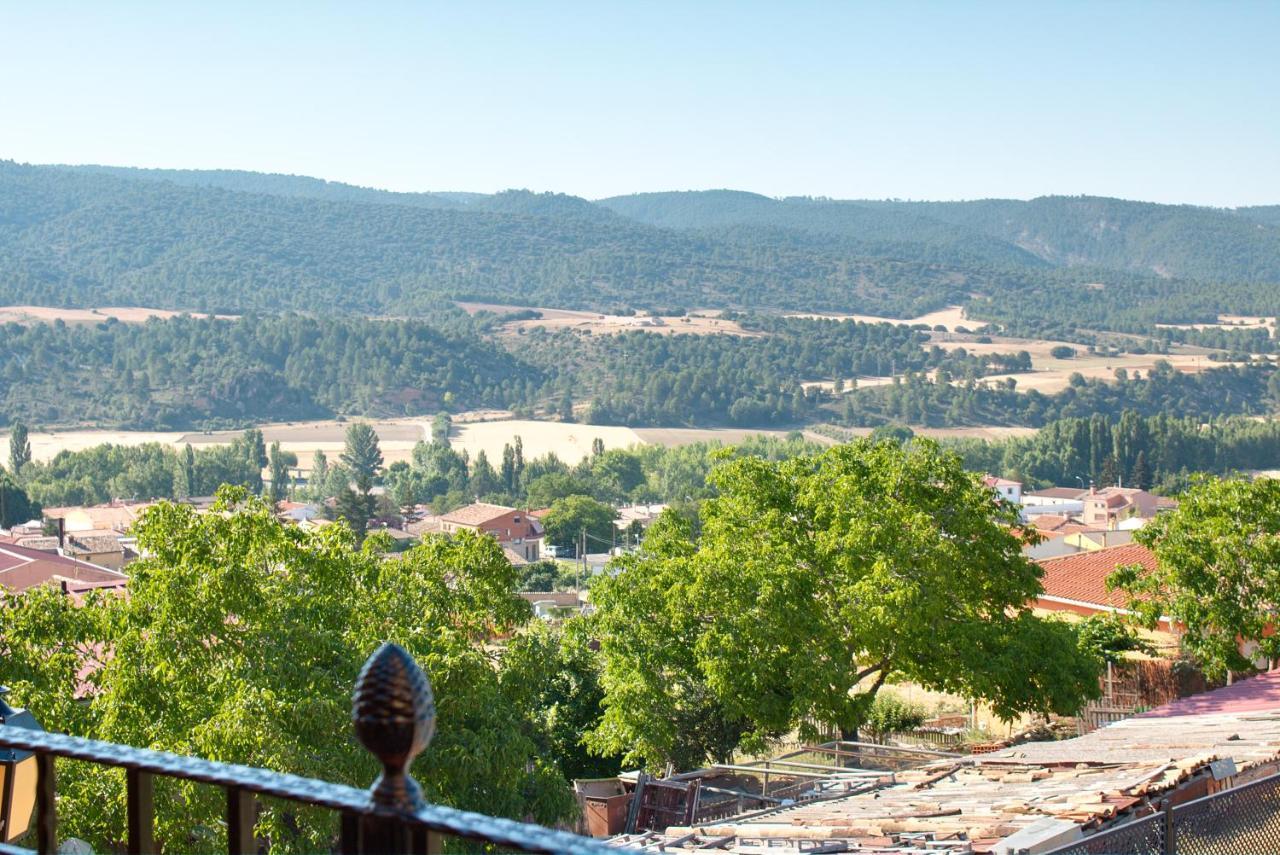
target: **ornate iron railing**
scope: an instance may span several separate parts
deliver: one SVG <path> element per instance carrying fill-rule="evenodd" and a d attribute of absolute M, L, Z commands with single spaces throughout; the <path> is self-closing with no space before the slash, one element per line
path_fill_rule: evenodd
<path fill-rule="evenodd" d="M 382 763 L 382 773 L 368 790 L 273 771 L 50 733 L 0 726 L 0 747 L 33 752 L 37 768 L 35 854 L 52 855 L 57 851 L 55 758 L 62 757 L 126 770 L 126 853 L 154 853 L 153 780 L 156 775 L 222 787 L 226 793 L 227 844 L 230 855 L 250 855 L 259 851 L 254 832 L 255 801 L 259 795 L 334 810 L 342 816 L 336 849 L 344 855 L 439 853 L 445 836 L 481 841 L 508 851 L 581 855 L 617 855 L 619 849 L 571 833 L 423 802 L 420 788 L 406 769 L 428 744 L 435 727 L 434 702 L 428 680 L 406 650 L 390 643 L 382 645 L 367 661 L 356 683 L 353 701 L 353 722 L 358 740 Z M 32 855 L 33 851 L 0 843 L 0 855 Z"/>

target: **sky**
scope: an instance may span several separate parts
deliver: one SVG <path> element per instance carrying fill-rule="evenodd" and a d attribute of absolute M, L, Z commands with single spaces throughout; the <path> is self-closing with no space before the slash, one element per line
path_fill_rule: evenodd
<path fill-rule="evenodd" d="M 595 198 L 641 191 L 732 188 L 779 196 L 946 199 L 1082 194 L 1224 206 L 1280 202 L 1280 0 L 1183 2 L 964 2 L 717 2 L 713 0 L 458 2 L 285 3 L 0 1 L 0 158 L 23 162 L 238 169 L 300 174 L 395 190 L 552 190 Z"/>

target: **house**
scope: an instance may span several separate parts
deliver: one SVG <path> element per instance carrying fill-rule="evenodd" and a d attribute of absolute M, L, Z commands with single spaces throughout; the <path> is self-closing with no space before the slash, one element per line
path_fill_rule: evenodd
<path fill-rule="evenodd" d="M 1108 590 L 1106 579 L 1121 566 L 1137 565 L 1148 571 L 1156 569 L 1156 557 L 1148 548 L 1136 543 L 1082 551 L 1074 554 L 1038 560 L 1043 572 L 1042 584 L 1043 592 L 1032 605 L 1037 612 L 1064 615 L 1074 620 L 1096 615 L 1110 614 L 1129 615 L 1128 595 L 1120 591 Z M 1159 649 L 1176 650 L 1178 646 L 1178 632 L 1169 618 L 1162 618 L 1155 632 L 1143 633 Z"/>
<path fill-rule="evenodd" d="M 1030 506 L 1050 506 L 1074 503 L 1080 501 L 1086 490 L 1070 487 L 1052 487 L 1027 491 L 1022 494 L 1022 504 Z"/>
<path fill-rule="evenodd" d="M 68 585 L 78 583 L 111 583 L 122 586 L 127 580 L 127 576 L 120 572 L 68 556 L 10 544 L 0 545 L 0 587 L 14 593 L 20 593 L 30 588 L 49 583 Z"/>
<path fill-rule="evenodd" d="M 1015 481 L 994 476 L 986 475 L 982 480 L 984 485 L 991 489 L 1002 499 L 1017 504 L 1022 504 L 1022 492 L 1023 486 L 1021 482 Z"/>
<path fill-rule="evenodd" d="M 514 508 L 478 502 L 439 516 L 440 531 L 446 534 L 452 534 L 462 530 L 469 530 L 489 534 L 505 549 L 510 549 L 527 562 L 540 560 L 544 530 L 542 524 L 527 512 Z"/>
<path fill-rule="evenodd" d="M 1159 511 L 1175 508 L 1178 503 L 1136 488 L 1109 487 L 1099 490 L 1091 490 L 1080 498 L 1083 503 L 1082 520 L 1087 525 L 1105 528 L 1116 528 L 1120 522 L 1134 518 L 1145 519 L 1153 518 Z"/>
<path fill-rule="evenodd" d="M 125 536 L 116 532 L 95 531 L 78 534 L 70 534 L 65 537 L 61 548 L 62 554 L 84 561 L 118 571 L 138 556 L 136 552 L 127 545 Z"/>

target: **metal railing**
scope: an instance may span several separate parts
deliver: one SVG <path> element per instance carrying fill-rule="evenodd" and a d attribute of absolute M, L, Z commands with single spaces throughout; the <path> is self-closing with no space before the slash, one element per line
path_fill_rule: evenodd
<path fill-rule="evenodd" d="M 1143 817 L 1085 837 L 1046 855 L 1256 855 L 1280 852 L 1280 774 L 1262 779 L 1181 804 L 1169 806 Z"/>
<path fill-rule="evenodd" d="M 446 836 L 480 841 L 507 851 L 585 855 L 616 855 L 618 849 L 571 833 L 423 802 L 420 788 L 406 769 L 428 744 L 436 726 L 434 702 L 427 678 L 403 647 L 384 643 L 366 662 L 355 685 L 352 719 L 358 740 L 383 765 L 381 774 L 369 790 L 261 769 L 51 733 L 0 726 L 0 747 L 32 752 L 37 763 L 35 853 L 53 855 L 57 850 L 55 757 L 78 760 L 126 770 L 126 853 L 155 853 L 153 781 L 156 775 L 221 787 L 226 793 L 227 844 L 230 855 L 252 855 L 260 850 L 253 831 L 257 796 L 268 797 L 337 811 L 341 818 L 336 850 L 344 855 L 438 853 Z M 0 843 L 0 855 L 32 855 L 33 851 Z"/>

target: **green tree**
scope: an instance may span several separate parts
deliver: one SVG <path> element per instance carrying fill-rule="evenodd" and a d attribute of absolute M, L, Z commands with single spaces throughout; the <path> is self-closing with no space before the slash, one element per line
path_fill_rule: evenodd
<path fill-rule="evenodd" d="M 373 518 L 376 508 L 376 500 L 374 496 L 353 490 L 350 486 L 343 486 L 336 495 L 334 513 L 337 519 L 345 521 L 352 531 L 358 543 L 363 543 L 367 532 L 369 520 Z"/>
<path fill-rule="evenodd" d="M 588 538 L 588 549 L 606 550 L 613 541 L 613 525 L 617 515 L 613 508 L 588 496 L 577 495 L 556 500 L 543 519 L 547 541 L 557 546 L 566 547 L 577 545 L 584 530 Z"/>
<path fill-rule="evenodd" d="M 287 498 L 290 478 L 289 473 L 290 467 L 297 466 L 297 456 L 292 452 L 286 452 L 281 450 L 279 441 L 272 443 L 269 450 L 269 465 L 271 477 L 269 500 L 273 505 L 277 504 Z"/>
<path fill-rule="evenodd" d="M 1262 478 L 1252 481 L 1242 479 L 1202 480 L 1181 496 L 1177 510 L 1159 515 L 1135 533 L 1135 540 L 1153 550 L 1157 560 L 1156 570 L 1147 573 L 1137 566 L 1119 569 L 1109 581 L 1134 596 L 1131 605 L 1145 626 L 1155 628 L 1164 616 L 1182 627 L 1181 645 L 1201 663 L 1209 677 L 1220 677 L 1231 671 L 1247 671 L 1254 667 L 1254 657 L 1270 660 L 1280 658 L 1280 635 L 1274 634 L 1280 591 L 1280 481 Z"/>
<path fill-rule="evenodd" d="M 9 441 L 9 468 L 15 478 L 20 478 L 24 467 L 31 461 L 32 455 L 28 429 L 24 423 L 14 422 L 10 430 Z"/>
<path fill-rule="evenodd" d="M 376 432 L 367 423 L 359 422 L 349 426 L 346 432 L 345 447 L 340 459 L 343 465 L 349 472 L 357 490 L 364 495 L 368 495 L 373 486 L 376 477 L 383 463 L 383 459 Z"/>
<path fill-rule="evenodd" d="M 322 449 L 317 449 L 313 454 L 312 467 L 307 480 L 307 492 L 312 500 L 329 498 L 324 492 L 328 484 L 330 469 L 327 457 Z"/>
<path fill-rule="evenodd" d="M 901 445 L 907 443 L 915 437 L 915 432 L 908 426 L 897 424 L 880 425 L 871 431 L 870 438 L 876 442 L 888 441 Z"/>
<path fill-rule="evenodd" d="M 528 711 L 530 719 L 529 737 L 540 745 L 540 755 L 551 757 L 566 776 L 572 779 L 616 776 L 621 770 L 621 756 L 617 754 L 601 757 L 590 754 L 582 736 L 598 725 L 602 714 L 599 657 L 591 648 L 589 635 L 581 621 L 574 619 L 561 628 L 538 620 L 511 640 L 503 657 L 502 683 L 509 692 L 520 698 L 517 706 Z"/>
<path fill-rule="evenodd" d="M 475 497 L 480 498 L 497 493 L 503 488 L 498 475 L 490 463 L 483 448 L 477 455 L 471 466 L 469 476 L 469 484 Z"/>
<path fill-rule="evenodd" d="M 482 645 L 489 632 L 512 632 L 529 619 L 529 607 L 514 594 L 516 573 L 492 540 L 465 532 L 451 538 L 436 537 L 390 561 L 373 548 L 358 550 L 344 525 L 309 533 L 277 522 L 269 505 L 239 488 L 221 491 L 215 514 L 199 515 L 190 507 L 162 504 L 148 511 L 135 528 L 144 557 L 131 566 L 130 597 L 90 596 L 80 608 L 52 587 L 0 599 L 0 677 L 50 730 L 257 766 L 365 787 L 375 778 L 377 764 L 350 736 L 350 690 L 364 658 L 384 640 L 399 642 L 424 665 L 439 703 L 436 737 L 413 769 L 429 800 L 488 813 L 553 823 L 572 813 L 572 798 L 561 772 L 540 752 L 548 737 L 537 730 L 519 686 L 504 685 L 502 667 Z M 122 782 L 115 772 L 85 763 L 59 766 L 59 833 L 85 838 L 100 852 L 122 850 L 125 820 Z M 218 789 L 175 781 L 156 788 L 157 844 L 163 852 L 223 852 L 225 799 Z M 265 800 L 255 828 L 261 846 L 272 852 L 329 850 L 337 830 L 333 812 L 298 808 Z M 84 650 L 112 651 L 85 674 Z"/>
<path fill-rule="evenodd" d="M 852 734 L 864 723 L 879 687 L 897 679 L 988 701 L 1005 718 L 1028 712 L 1072 713 L 1097 690 L 1098 660 L 1080 655 L 1071 626 L 1035 617 L 1028 604 L 1041 592 L 1039 567 L 1023 555 L 1016 508 L 998 503 L 959 459 L 926 439 L 900 446 L 863 440 L 779 463 L 748 457 L 725 463 L 710 478 L 720 495 L 703 503 L 701 538 L 669 524 L 655 543 L 652 528 L 640 553 L 619 559 L 620 574 L 598 580 L 591 590 L 604 665 L 605 716 L 592 741 L 598 749 L 627 750 L 629 758 L 657 767 L 673 756 L 684 737 L 674 732 L 680 717 L 661 710 L 683 711 L 699 693 L 713 701 L 746 747 L 754 748 L 813 719 Z"/>
<path fill-rule="evenodd" d="M 0 468 L 0 528 L 7 528 L 40 518 L 41 514 L 40 504 L 32 502 L 22 486 L 2 468 Z"/>
<path fill-rule="evenodd" d="M 451 416 L 445 412 L 440 412 L 434 418 L 432 424 L 432 442 L 437 445 L 449 447 L 449 436 L 451 428 Z"/>

